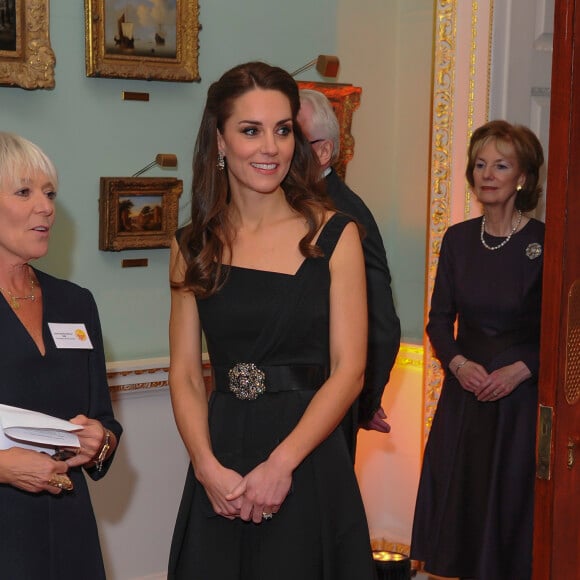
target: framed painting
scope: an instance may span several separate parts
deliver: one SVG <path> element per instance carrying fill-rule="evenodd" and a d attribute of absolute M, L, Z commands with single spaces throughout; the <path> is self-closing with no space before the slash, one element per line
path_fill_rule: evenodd
<path fill-rule="evenodd" d="M 362 92 L 362 88 L 348 84 L 326 83 L 303 81 L 298 81 L 297 83 L 300 89 L 306 89 L 317 90 L 323 93 L 328 98 L 332 105 L 339 123 L 340 133 L 340 153 L 339 158 L 333 167 L 343 180 L 345 177 L 347 164 L 354 157 L 354 139 L 351 133 L 352 116 L 354 112 L 360 105 L 360 96 Z"/>
<path fill-rule="evenodd" d="M 97 77 L 186 82 L 199 81 L 198 56 L 199 11 L 198 0 L 93 0 L 85 0 L 85 46 L 86 74 L 90 77 Z"/>
<path fill-rule="evenodd" d="M 100 182 L 99 215 L 99 250 L 116 251 L 132 249 L 169 248 L 178 223 L 178 201 L 183 189 L 183 181 L 174 178 L 136 177 L 129 178 L 117 177 L 101 177 Z"/>
<path fill-rule="evenodd" d="M 52 89 L 55 85 L 54 75 L 55 57 L 49 41 L 49 0 L 1 0 L 0 5 L 0 85 L 19 87 L 26 89 Z"/>

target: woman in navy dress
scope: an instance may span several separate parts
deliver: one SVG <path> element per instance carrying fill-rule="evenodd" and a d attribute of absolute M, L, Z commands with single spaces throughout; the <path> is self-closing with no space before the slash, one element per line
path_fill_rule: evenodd
<path fill-rule="evenodd" d="M 483 208 L 483 216 L 449 227 L 443 239 L 427 328 L 429 338 L 446 375 L 424 455 L 414 519 L 411 556 L 425 563 L 425 569 L 437 575 L 486 580 L 524 580 L 531 577 L 535 459 L 534 454 L 539 352 L 544 224 L 524 214 L 536 208 L 541 191 L 539 172 L 544 160 L 541 144 L 529 129 L 498 120 L 490 122 L 473 132 L 469 148 L 466 175 L 474 193 Z"/>
<path fill-rule="evenodd" d="M 317 183 L 320 167 L 296 120 L 300 104 L 297 84 L 286 71 L 256 61 L 236 66 L 210 87 L 195 150 L 191 224 L 179 231 L 171 251 L 170 386 L 176 421 L 191 460 L 171 548 L 169 578 L 227 580 L 368 580 L 375 576 L 364 509 L 340 421 L 360 391 L 365 367 L 366 317 L 364 264 L 358 227 L 348 218 L 334 213 Z M 214 375 L 214 389 L 208 401 L 202 374 L 202 330 L 205 335 Z"/>
<path fill-rule="evenodd" d="M 78 433 L 80 448 L 74 448 L 75 455 L 65 461 L 55 459 L 46 453 L 16 445 L 7 439 L 0 442 L 0 515 L 3 530 L 0 545 L 0 576 L 7 579 L 104 580 L 105 576 L 96 523 L 83 471 L 96 481 L 106 474 L 122 430 L 114 417 L 107 383 L 103 344 L 97 308 L 90 291 L 65 280 L 58 279 L 31 266 L 30 262 L 46 254 L 55 217 L 55 200 L 58 183 L 56 171 L 51 161 L 36 145 L 14 134 L 0 132 L 0 353 L 0 403 L 56 416 L 82 426 Z M 63 342 L 58 338 L 61 331 L 68 340 Z"/>

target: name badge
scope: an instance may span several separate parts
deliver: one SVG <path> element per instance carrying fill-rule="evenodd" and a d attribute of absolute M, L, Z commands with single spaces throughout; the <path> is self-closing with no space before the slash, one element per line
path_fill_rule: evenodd
<path fill-rule="evenodd" d="M 93 347 L 84 323 L 48 323 L 49 328 L 56 346 L 58 349 L 92 349 Z"/>

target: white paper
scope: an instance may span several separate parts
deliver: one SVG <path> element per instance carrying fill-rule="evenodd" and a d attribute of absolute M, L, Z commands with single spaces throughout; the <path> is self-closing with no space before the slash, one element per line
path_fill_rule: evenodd
<path fill-rule="evenodd" d="M 75 431 L 80 431 L 82 427 L 62 419 L 26 409 L 0 404 L 0 449 L 7 449 L 15 446 L 42 451 L 48 451 L 52 448 L 61 447 L 79 447 L 80 443 Z"/>

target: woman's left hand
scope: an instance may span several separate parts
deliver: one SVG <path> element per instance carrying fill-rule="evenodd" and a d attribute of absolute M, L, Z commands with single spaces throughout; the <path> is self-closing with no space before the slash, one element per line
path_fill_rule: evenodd
<path fill-rule="evenodd" d="M 82 426 L 82 430 L 76 432 L 80 442 L 80 449 L 77 455 L 65 461 L 71 467 L 81 466 L 94 461 L 96 455 L 98 454 L 102 447 L 105 435 L 105 429 L 101 423 L 97 420 L 88 418 L 84 415 L 78 415 L 69 420 L 71 423 Z"/>
<path fill-rule="evenodd" d="M 268 460 L 257 466 L 247 474 L 231 493 L 226 496 L 227 500 L 232 501 L 238 498 L 242 497 L 242 505 L 240 509 L 240 518 L 246 521 L 252 521 L 257 524 L 269 519 L 275 515 L 288 494 L 292 481 L 292 472 L 285 473 L 273 465 L 272 461 Z"/>
<path fill-rule="evenodd" d="M 489 374 L 489 384 L 482 389 L 477 395 L 477 399 L 482 402 L 496 401 L 510 394 L 525 380 L 531 377 L 531 373 L 526 365 L 521 360 L 514 363 L 498 369 Z"/>

